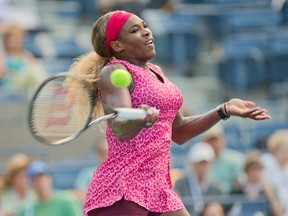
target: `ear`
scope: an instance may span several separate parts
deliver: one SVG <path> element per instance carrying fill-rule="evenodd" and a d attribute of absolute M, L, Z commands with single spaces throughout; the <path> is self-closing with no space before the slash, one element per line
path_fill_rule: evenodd
<path fill-rule="evenodd" d="M 121 42 L 116 40 L 117 41 L 112 41 L 111 40 L 110 45 L 115 52 L 120 52 L 124 50 L 123 46 L 122 46 Z"/>

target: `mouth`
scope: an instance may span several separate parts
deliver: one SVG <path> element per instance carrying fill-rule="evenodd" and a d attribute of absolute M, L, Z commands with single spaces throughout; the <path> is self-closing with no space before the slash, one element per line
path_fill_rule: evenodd
<path fill-rule="evenodd" d="M 153 45 L 154 43 L 154 41 L 152 37 L 151 39 L 150 39 L 147 41 L 146 41 L 145 45 Z"/>

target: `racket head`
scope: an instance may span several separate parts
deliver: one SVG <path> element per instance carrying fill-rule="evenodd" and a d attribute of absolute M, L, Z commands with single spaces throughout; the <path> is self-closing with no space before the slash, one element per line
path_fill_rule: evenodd
<path fill-rule="evenodd" d="M 74 74 L 64 72 L 50 77 L 43 82 L 38 88 L 32 98 L 29 106 L 28 119 L 28 126 L 33 136 L 42 143 L 53 145 L 63 144 L 72 140 L 79 136 L 88 126 L 93 117 L 94 110 L 97 99 L 97 94 L 92 89 L 90 84 L 84 79 Z"/>

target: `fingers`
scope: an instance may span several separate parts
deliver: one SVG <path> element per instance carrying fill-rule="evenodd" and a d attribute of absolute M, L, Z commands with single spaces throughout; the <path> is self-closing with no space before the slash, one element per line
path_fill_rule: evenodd
<path fill-rule="evenodd" d="M 245 101 L 245 106 L 247 107 L 251 107 L 256 105 L 254 102 L 250 101 Z"/>
<path fill-rule="evenodd" d="M 259 107 L 255 107 L 257 108 L 254 108 L 248 111 L 245 116 L 250 118 L 254 120 L 260 120 L 271 119 L 271 116 L 267 114 L 267 110 Z"/>
<path fill-rule="evenodd" d="M 156 120 L 157 120 L 159 115 L 159 111 L 158 109 L 154 107 L 150 107 L 147 105 L 142 105 L 138 108 L 144 109 L 146 112 L 146 116 L 143 121 L 144 125 L 144 127 L 147 127 L 145 128 L 152 126 Z"/>

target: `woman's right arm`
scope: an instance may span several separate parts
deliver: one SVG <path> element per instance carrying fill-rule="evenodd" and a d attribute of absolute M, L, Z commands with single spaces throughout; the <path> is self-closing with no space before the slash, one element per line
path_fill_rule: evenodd
<path fill-rule="evenodd" d="M 132 106 L 131 98 L 130 93 L 130 89 L 133 88 L 133 81 L 130 87 L 119 88 L 112 84 L 110 77 L 111 73 L 116 69 L 122 69 L 127 70 L 125 66 L 121 64 L 112 64 L 105 67 L 101 70 L 100 76 L 100 80 L 98 81 L 98 85 L 100 89 L 101 95 L 101 99 L 103 103 L 104 113 L 107 114 L 111 113 L 112 111 L 108 109 L 105 109 L 105 106 L 109 107 L 124 108 L 131 108 Z M 116 118 L 109 121 L 110 126 L 111 125 L 113 132 L 117 138 L 122 141 L 130 139 L 134 137 L 145 127 L 145 123 L 150 122 L 154 122 L 158 118 L 159 112 L 154 108 L 146 106 L 148 105 L 144 105 L 140 107 L 146 111 L 146 115 L 143 119 L 131 120 L 119 120 Z"/>

